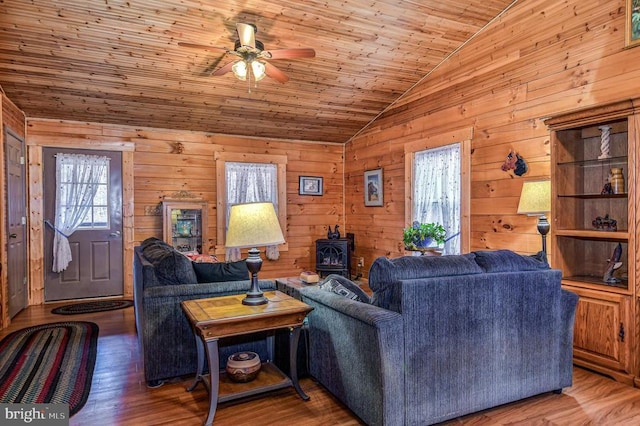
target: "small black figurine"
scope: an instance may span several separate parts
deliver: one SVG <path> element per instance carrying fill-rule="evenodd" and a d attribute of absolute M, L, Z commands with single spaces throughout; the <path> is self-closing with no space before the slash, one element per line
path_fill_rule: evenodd
<path fill-rule="evenodd" d="M 328 239 L 338 239 L 340 238 L 339 225 L 335 224 L 335 229 L 332 233 L 330 225 L 328 228 Z"/>

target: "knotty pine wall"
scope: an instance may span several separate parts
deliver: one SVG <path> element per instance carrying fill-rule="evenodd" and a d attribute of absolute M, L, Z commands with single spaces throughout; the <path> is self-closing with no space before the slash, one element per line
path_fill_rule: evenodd
<path fill-rule="evenodd" d="M 471 183 L 470 198 L 471 250 L 508 248 L 522 253 L 534 253 L 540 249 L 541 241 L 536 229 L 536 218 L 516 214 L 522 182 L 550 177 L 550 134 L 542 120 L 552 115 L 637 96 L 640 91 L 640 47 L 628 50 L 624 48 L 625 4 L 623 0 L 607 1 L 589 0 L 560 2 L 553 0 L 527 0 L 518 3 L 462 48 L 421 83 L 390 107 L 370 126 L 346 145 L 345 156 L 346 229 L 357 237 L 356 255 L 365 257 L 365 271 L 376 256 L 398 256 L 402 254 L 401 240 L 402 230 L 408 223 L 404 206 L 404 146 L 410 142 L 472 126 Z M 363 171 L 383 167 L 384 177 L 384 207 L 363 207 Z M 528 162 L 529 170 L 522 178 L 499 168 L 512 148 Z"/>
<path fill-rule="evenodd" d="M 303 270 L 315 268 L 315 239 L 326 237 L 327 226 L 338 224 L 344 229 L 343 194 L 343 145 L 229 136 L 199 132 L 146 128 L 139 128 L 117 125 L 36 119 L 28 119 L 27 141 L 28 147 L 98 145 L 118 149 L 119 145 L 133 146 L 133 226 L 131 240 L 124 243 L 129 248 L 152 236 L 162 238 L 162 224 L 159 206 L 164 196 L 185 190 L 208 201 L 208 235 L 212 254 L 216 240 L 216 176 L 214 151 L 249 153 L 259 162 L 262 154 L 287 155 L 287 235 L 288 251 L 281 251 L 279 261 L 269 261 L 264 258 L 260 278 L 270 278 L 297 275 Z M 324 196 L 298 196 L 299 175 L 324 177 Z M 125 294 L 131 295 L 131 271 L 125 271 Z"/>

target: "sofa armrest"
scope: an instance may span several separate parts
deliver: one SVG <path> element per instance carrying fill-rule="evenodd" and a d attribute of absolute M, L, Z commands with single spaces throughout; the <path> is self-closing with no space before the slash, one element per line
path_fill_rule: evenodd
<path fill-rule="evenodd" d="M 250 280 L 240 281 L 157 286 L 144 289 L 141 304 L 142 305 L 139 334 L 141 334 L 141 340 L 146 382 L 195 373 L 196 369 L 196 346 L 191 326 L 181 307 L 181 301 L 246 293 L 250 287 Z M 250 349 L 266 359 L 266 343 L 263 335 L 240 336 L 224 339 L 219 346 L 219 354 L 220 368 L 224 368 L 226 359 L 231 353 Z M 273 281 L 260 281 L 260 285 L 263 290 L 276 289 Z"/>
<path fill-rule="evenodd" d="M 318 288 L 308 287 L 300 290 L 303 301 L 315 309 L 308 315 L 309 337 L 310 373 L 333 394 L 369 425 L 389 425 L 402 424 L 403 416 L 397 414 L 403 412 L 404 396 L 404 351 L 403 318 L 400 314 L 371 305 L 353 300 Z"/>

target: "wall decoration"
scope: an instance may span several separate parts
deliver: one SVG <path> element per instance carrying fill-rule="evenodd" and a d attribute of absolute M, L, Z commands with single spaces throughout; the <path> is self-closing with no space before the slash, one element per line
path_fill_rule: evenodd
<path fill-rule="evenodd" d="M 299 176 L 299 195 L 313 195 L 318 196 L 323 195 L 323 177 L 303 176 Z"/>
<path fill-rule="evenodd" d="M 524 175 L 528 170 L 528 166 L 526 162 L 516 151 L 510 150 L 506 158 L 505 162 L 501 165 L 501 170 L 506 171 L 510 170 L 514 170 L 514 174 L 518 176 Z"/>
<path fill-rule="evenodd" d="M 383 174 L 382 169 L 375 169 L 375 170 L 364 171 L 364 188 L 365 206 L 383 206 Z"/>
<path fill-rule="evenodd" d="M 626 24 L 625 43 L 626 47 L 633 47 L 640 44 L 640 0 L 626 0 Z"/>

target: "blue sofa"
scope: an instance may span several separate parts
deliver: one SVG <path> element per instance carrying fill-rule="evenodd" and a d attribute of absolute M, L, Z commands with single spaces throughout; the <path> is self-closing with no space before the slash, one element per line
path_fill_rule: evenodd
<path fill-rule="evenodd" d="M 573 328 L 577 295 L 561 289 L 561 272 L 549 268 L 545 256 L 522 256 L 508 250 L 475 252 L 460 256 L 377 258 L 369 271 L 369 285 L 373 292 L 370 302 L 354 300 L 324 289 L 308 287 L 301 290 L 302 300 L 315 309 L 308 315 L 310 349 L 310 373 L 315 378 L 365 422 L 370 425 L 423 425 L 436 423 L 550 391 L 559 392 L 572 384 L 572 350 Z"/>
<path fill-rule="evenodd" d="M 198 282 L 211 275 L 201 272 L 206 271 L 207 265 L 198 265 L 159 239 L 149 238 L 134 249 L 134 300 L 136 328 L 143 361 L 145 378 L 148 385 L 153 387 L 161 385 L 166 380 L 186 375 L 194 375 L 196 371 L 196 348 L 195 339 L 188 320 L 182 310 L 180 301 L 245 293 L 250 289 L 249 273 L 238 265 L 234 270 L 232 264 L 217 264 L 216 282 Z M 247 350 L 257 352 L 262 359 L 267 359 L 267 350 L 266 335 L 255 334 L 248 336 L 242 336 L 223 339 L 219 344 L 220 368 L 224 368 L 228 356 L 235 352 Z M 259 286 L 266 291 L 275 289 L 275 282 L 268 280 L 259 280 Z M 246 279 L 239 280 L 239 275 L 244 275 Z M 232 280 L 227 282 L 225 276 Z"/>

